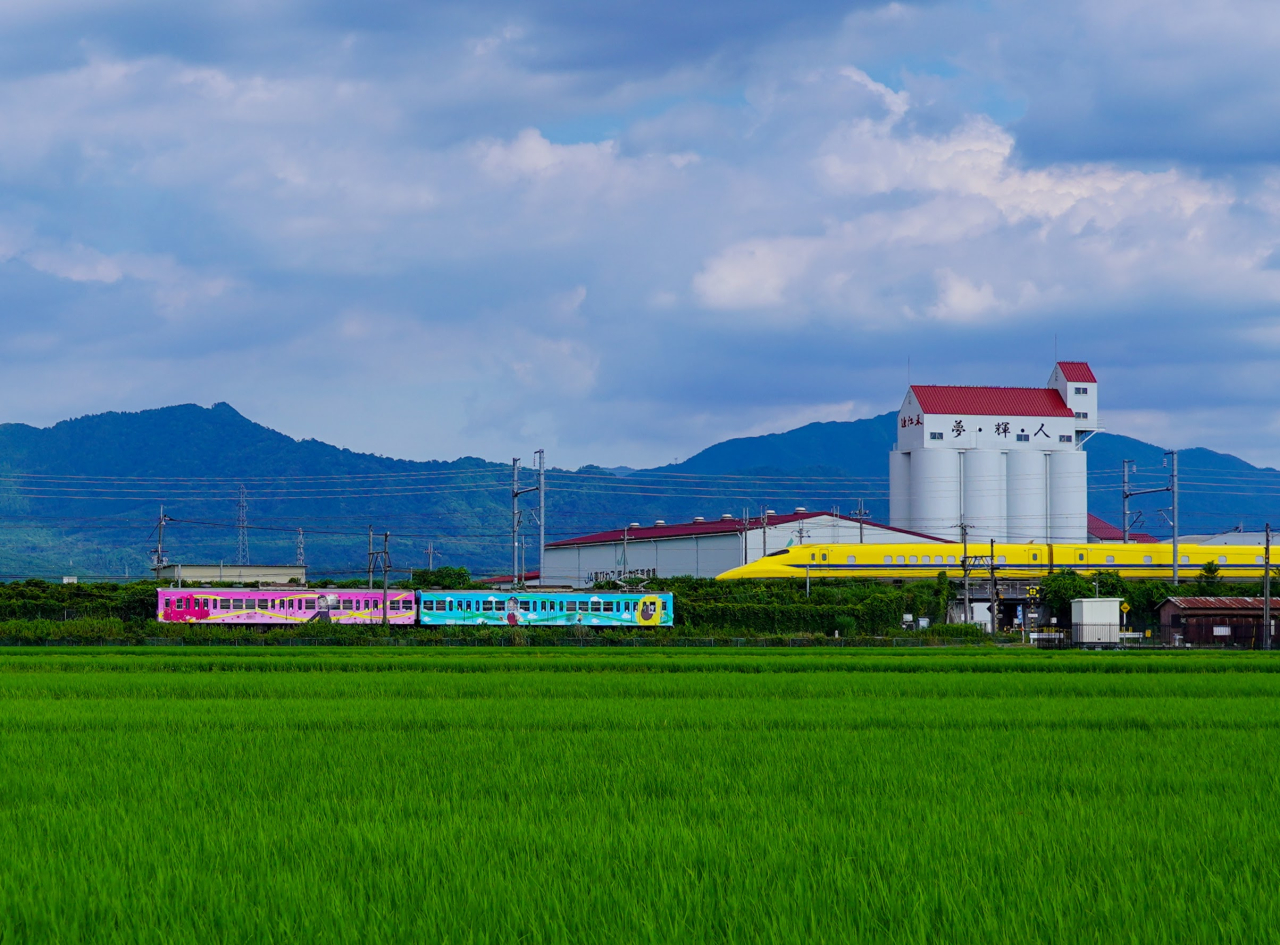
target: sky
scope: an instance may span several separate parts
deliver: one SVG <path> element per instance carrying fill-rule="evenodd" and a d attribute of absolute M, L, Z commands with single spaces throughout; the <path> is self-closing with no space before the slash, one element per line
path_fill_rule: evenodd
<path fill-rule="evenodd" d="M 0 418 L 39 425 L 96 412 L 227 401 L 248 417 L 289 434 L 405 459 L 526 458 L 545 447 L 550 465 L 658 466 L 725 439 L 897 410 L 908 382 L 1042 386 L 1056 356 L 1094 365 L 1104 427 L 1173 448 L 1204 446 L 1280 466 L 1280 10 L 1271 0 L 1127 0 L 871 2 L 488 0 L 449 2 L 11 0 L 0 9 Z"/>

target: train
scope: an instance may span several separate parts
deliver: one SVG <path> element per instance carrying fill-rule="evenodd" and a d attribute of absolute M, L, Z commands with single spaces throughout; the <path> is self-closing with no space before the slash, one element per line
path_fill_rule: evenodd
<path fill-rule="evenodd" d="M 668 593 L 623 593 L 601 592 L 566 593 L 530 591 L 438 591 L 388 590 L 384 614 L 382 590 L 289 587 L 243 588 L 174 587 L 157 589 L 156 619 L 163 623 L 252 625 L 269 627 L 319 623 L 352 625 L 388 623 L 397 626 L 500 626 L 523 627 L 553 626 L 626 627 L 672 627 L 674 618 L 673 596 Z"/>
<path fill-rule="evenodd" d="M 943 572 L 950 578 L 962 578 L 965 547 L 962 543 L 825 544 L 792 546 L 718 575 L 718 580 L 787 578 L 866 577 L 884 579 L 927 579 Z M 1173 551 L 1171 543 L 1020 544 L 971 542 L 966 546 L 971 563 L 970 573 L 988 574 L 992 556 L 999 579 L 1035 580 L 1061 569 L 1090 573 L 1101 570 L 1114 571 L 1129 579 L 1173 579 Z M 1223 580 L 1261 580 L 1265 571 L 1263 546 L 1179 544 L 1179 579 L 1193 578 L 1208 562 L 1216 565 Z"/>

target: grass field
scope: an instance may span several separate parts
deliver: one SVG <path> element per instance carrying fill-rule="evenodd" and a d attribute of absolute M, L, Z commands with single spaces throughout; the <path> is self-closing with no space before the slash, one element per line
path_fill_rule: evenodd
<path fill-rule="evenodd" d="M 0 942 L 927 942 L 1263 942 L 1279 939 L 1280 659 L 1263 654 L 1148 654 L 844 652 L 180 651 L 0 653 Z"/>

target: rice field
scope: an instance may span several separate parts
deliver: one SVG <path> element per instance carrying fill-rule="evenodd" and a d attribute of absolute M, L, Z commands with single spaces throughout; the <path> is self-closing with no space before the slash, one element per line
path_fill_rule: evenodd
<path fill-rule="evenodd" d="M 0 941 L 5 942 L 1054 942 L 1253 942 L 1279 939 L 1280 658 L 1246 653 L 823 652 L 310 650 L 96 650 L 0 653 Z"/>

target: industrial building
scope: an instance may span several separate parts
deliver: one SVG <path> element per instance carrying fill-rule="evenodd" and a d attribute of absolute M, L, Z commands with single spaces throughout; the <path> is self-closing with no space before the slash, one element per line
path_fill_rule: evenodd
<path fill-rule="evenodd" d="M 772 513 L 745 519 L 727 514 L 712 520 L 697 518 L 690 522 L 669 524 L 662 520 L 646 527 L 634 522 L 624 528 L 548 543 L 539 577 L 541 583 L 554 586 L 583 586 L 597 581 L 634 577 L 714 576 L 795 544 L 844 543 L 937 542 L 933 537 L 831 512 L 812 512 L 799 507 L 789 514 Z"/>
<path fill-rule="evenodd" d="M 958 542 L 966 531 L 970 541 L 1083 543 L 1088 540 L 1087 459 L 1082 443 L 1099 428 L 1097 379 L 1084 362 L 1057 362 L 1045 388 L 1018 388 L 911 385 L 899 410 L 897 443 L 890 455 L 890 526 Z"/>

